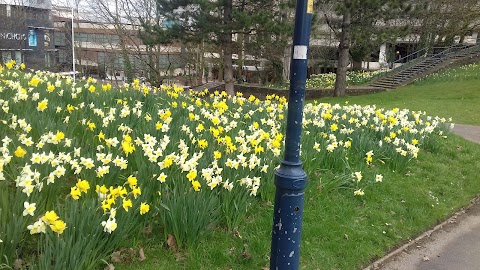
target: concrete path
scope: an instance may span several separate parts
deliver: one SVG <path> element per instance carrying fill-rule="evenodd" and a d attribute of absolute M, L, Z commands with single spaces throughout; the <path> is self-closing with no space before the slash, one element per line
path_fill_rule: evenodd
<path fill-rule="evenodd" d="M 468 140 L 478 143 L 480 143 L 480 127 L 478 126 L 465 125 L 455 124 L 455 125 L 452 131 L 458 135 L 463 137 Z"/>
<path fill-rule="evenodd" d="M 451 218 L 398 249 L 366 268 L 372 270 L 463 270 L 480 270 L 480 199 L 478 198 L 473 201 L 470 207 L 459 212 Z M 474 126 L 456 124 L 452 131 L 457 134 L 469 140 L 480 143 L 480 127 Z"/>

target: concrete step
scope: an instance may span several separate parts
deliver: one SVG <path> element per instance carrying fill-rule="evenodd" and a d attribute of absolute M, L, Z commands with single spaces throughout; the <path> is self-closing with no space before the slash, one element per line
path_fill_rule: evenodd
<path fill-rule="evenodd" d="M 394 78 L 391 78 L 393 79 L 389 79 L 388 81 L 382 80 L 384 81 L 377 81 L 374 83 L 385 84 L 396 84 L 396 82 Z"/>
<path fill-rule="evenodd" d="M 370 86 L 379 87 L 389 88 L 391 89 L 395 88 L 395 87 L 399 85 L 397 84 L 393 84 L 379 83 L 375 83 Z"/>
<path fill-rule="evenodd" d="M 408 72 L 400 74 L 398 75 L 402 77 L 407 77 L 416 75 L 424 71 L 425 70 L 422 70 L 418 72 Z"/>
<path fill-rule="evenodd" d="M 446 61 L 454 59 L 458 59 L 475 56 L 480 56 L 480 46 L 473 50 L 468 48 L 454 48 L 449 50 L 448 53 L 441 55 L 437 55 L 434 57 L 429 57 L 410 66 L 398 72 L 391 73 L 385 77 L 381 78 L 377 81 L 370 85 L 376 87 L 381 87 L 391 89 L 410 81 L 414 78 L 419 77 L 424 73 L 435 68 Z"/>

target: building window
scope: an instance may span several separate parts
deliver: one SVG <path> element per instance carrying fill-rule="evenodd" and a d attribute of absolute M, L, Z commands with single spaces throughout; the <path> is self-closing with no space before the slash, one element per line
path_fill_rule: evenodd
<path fill-rule="evenodd" d="M 3 51 L 2 54 L 2 62 L 5 64 L 9 62 L 12 58 L 11 56 L 11 52 L 9 51 Z"/>
<path fill-rule="evenodd" d="M 15 51 L 15 60 L 18 66 L 19 65 L 22 63 L 23 63 L 23 57 L 22 52 L 18 51 Z"/>
<path fill-rule="evenodd" d="M 58 53 L 58 62 L 64 64 L 62 63 L 67 63 L 67 53 L 63 50 L 59 50 Z M 71 64 L 71 61 L 70 62 Z"/>
<path fill-rule="evenodd" d="M 11 6 L 10 5 L 6 5 L 6 15 L 7 17 L 11 17 Z"/>
<path fill-rule="evenodd" d="M 49 52 L 46 52 L 45 55 L 45 67 L 47 68 L 51 67 L 51 56 Z"/>
<path fill-rule="evenodd" d="M 55 46 L 66 46 L 65 37 L 65 33 L 57 32 L 54 33 L 54 38 Z"/>

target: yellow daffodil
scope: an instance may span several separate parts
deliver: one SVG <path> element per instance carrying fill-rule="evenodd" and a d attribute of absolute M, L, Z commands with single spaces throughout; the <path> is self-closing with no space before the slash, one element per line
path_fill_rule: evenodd
<path fill-rule="evenodd" d="M 111 209 L 112 203 L 113 205 L 114 200 L 106 199 L 107 200 L 103 200 L 101 204 L 101 207 L 104 211 L 104 213 L 110 209 Z"/>
<path fill-rule="evenodd" d="M 37 110 L 42 112 L 46 110 L 48 107 L 48 100 L 46 99 L 41 100 L 43 101 L 38 102 L 37 106 Z"/>
<path fill-rule="evenodd" d="M 199 190 L 200 192 L 201 185 L 199 181 L 195 180 L 196 181 L 192 181 L 192 186 L 194 190 L 198 192 Z"/>
<path fill-rule="evenodd" d="M 62 132 L 58 131 L 55 136 L 55 140 L 60 141 L 64 139 L 65 138 L 65 134 Z"/>
<path fill-rule="evenodd" d="M 106 194 L 108 191 L 107 187 L 104 185 L 101 186 L 97 185 L 96 186 L 96 191 L 97 193 L 101 193 Z"/>
<path fill-rule="evenodd" d="M 186 175 L 187 179 L 191 182 L 197 177 L 197 171 L 195 170 L 190 170 L 188 174 Z"/>
<path fill-rule="evenodd" d="M 69 104 L 67 106 L 67 110 L 70 114 L 71 113 L 75 110 L 75 107 L 73 105 Z"/>
<path fill-rule="evenodd" d="M 338 125 L 336 124 L 332 124 L 330 128 L 332 132 L 333 132 L 337 130 L 338 130 Z"/>
<path fill-rule="evenodd" d="M 208 141 L 207 141 L 203 139 L 201 140 L 200 141 L 199 139 L 198 144 L 201 149 L 206 149 L 204 148 L 208 147 Z"/>
<path fill-rule="evenodd" d="M 96 124 L 92 122 L 88 121 L 90 122 L 87 122 L 87 124 L 88 128 L 92 131 L 96 128 Z"/>
<path fill-rule="evenodd" d="M 105 135 L 101 130 L 100 133 L 96 136 L 98 136 L 99 141 L 104 140 L 105 140 Z"/>
<path fill-rule="evenodd" d="M 135 199 L 139 196 L 137 195 L 141 195 L 141 191 L 140 187 L 135 187 L 132 189 L 132 193 Z"/>
<path fill-rule="evenodd" d="M 58 215 L 53 211 L 47 211 L 43 217 L 40 219 L 48 225 L 52 224 L 52 223 L 58 219 L 59 219 Z"/>
<path fill-rule="evenodd" d="M 53 92 L 55 90 L 55 86 L 49 83 L 47 87 L 47 91 L 49 92 Z"/>
<path fill-rule="evenodd" d="M 90 187 L 89 182 L 85 180 L 81 180 L 79 179 L 76 184 L 76 186 L 80 192 L 85 193 L 87 193 L 88 189 L 90 189 Z"/>
<path fill-rule="evenodd" d="M 23 158 L 27 153 L 25 149 L 24 149 L 20 146 L 18 146 L 14 153 L 15 156 L 21 158 Z"/>
<path fill-rule="evenodd" d="M 37 76 L 33 76 L 29 82 L 28 81 L 28 85 L 33 87 L 37 87 L 38 85 L 41 81 Z"/>
<path fill-rule="evenodd" d="M 132 175 L 131 175 L 127 178 L 127 182 L 130 188 L 133 189 L 137 186 L 137 183 L 138 181 L 136 177 Z"/>
<path fill-rule="evenodd" d="M 70 195 L 71 195 L 73 199 L 77 200 L 79 199 L 81 195 L 81 191 L 75 186 L 73 187 L 71 187 Z"/>
<path fill-rule="evenodd" d="M 123 199 L 122 206 L 127 213 L 130 210 L 128 209 L 132 207 L 132 201 L 129 199 Z"/>
<path fill-rule="evenodd" d="M 149 212 L 150 208 L 149 204 L 142 202 L 140 206 L 140 214 L 143 215 Z"/>
<path fill-rule="evenodd" d="M 54 220 L 50 225 L 50 229 L 51 227 L 52 231 L 58 234 L 62 234 L 67 227 L 65 222 L 61 220 Z"/>

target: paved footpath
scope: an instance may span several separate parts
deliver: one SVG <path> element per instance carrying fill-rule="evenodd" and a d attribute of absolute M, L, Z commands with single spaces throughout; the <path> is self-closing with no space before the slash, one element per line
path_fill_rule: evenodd
<path fill-rule="evenodd" d="M 480 270 L 480 199 L 477 198 L 468 209 L 460 212 L 448 220 L 420 236 L 411 242 L 401 247 L 372 265 L 365 269 L 392 270 Z M 453 132 L 469 140 L 480 143 L 480 127 L 456 124 L 453 130 Z"/>
<path fill-rule="evenodd" d="M 465 125 L 455 124 L 453 131 L 455 133 L 460 136 L 464 137 L 466 139 L 480 144 L 480 127 L 478 126 Z M 480 265 L 479 268 L 477 269 L 480 269 Z"/>

